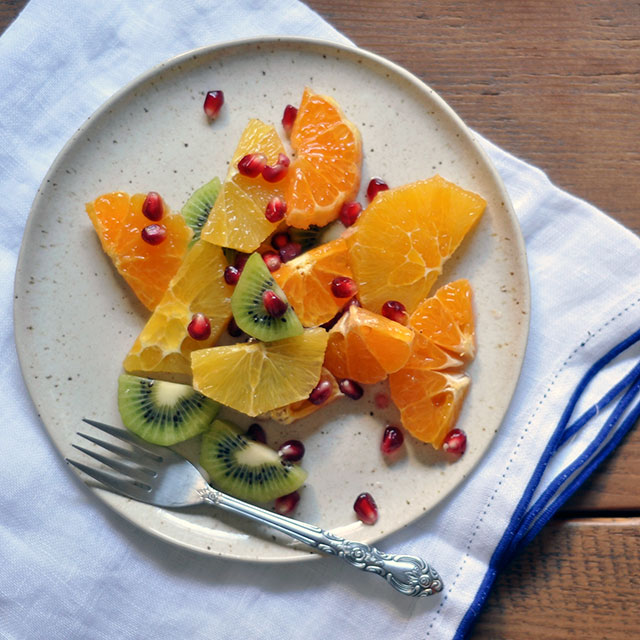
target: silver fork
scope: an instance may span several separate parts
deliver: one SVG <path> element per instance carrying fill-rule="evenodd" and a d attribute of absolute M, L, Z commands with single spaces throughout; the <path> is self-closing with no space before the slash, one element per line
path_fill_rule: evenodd
<path fill-rule="evenodd" d="M 84 422 L 128 444 L 124 447 L 78 432 L 81 437 L 119 457 L 118 459 L 73 444 L 75 448 L 118 473 L 118 475 L 66 458 L 67 462 L 108 488 L 129 498 L 162 507 L 175 508 L 204 504 L 210 504 L 274 528 L 318 551 L 341 558 L 353 567 L 382 576 L 399 592 L 411 596 L 428 596 L 441 591 L 444 585 L 437 572 L 422 559 L 416 556 L 389 554 L 363 543 L 344 539 L 330 532 L 250 504 L 212 488 L 192 463 L 169 448 L 152 445 L 141 440 L 129 431 L 84 418 Z"/>

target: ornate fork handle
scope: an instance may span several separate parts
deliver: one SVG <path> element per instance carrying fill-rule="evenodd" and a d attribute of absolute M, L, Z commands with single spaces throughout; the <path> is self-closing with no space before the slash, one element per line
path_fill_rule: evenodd
<path fill-rule="evenodd" d="M 245 502 L 220 492 L 211 487 L 201 493 L 203 501 L 248 518 L 260 523 L 268 525 L 321 552 L 341 558 L 353 567 L 382 576 L 398 591 L 406 595 L 422 597 L 442 591 L 443 583 L 437 571 L 421 558 L 415 556 L 389 554 L 363 543 L 347 540 L 313 525 L 303 523 Z"/>

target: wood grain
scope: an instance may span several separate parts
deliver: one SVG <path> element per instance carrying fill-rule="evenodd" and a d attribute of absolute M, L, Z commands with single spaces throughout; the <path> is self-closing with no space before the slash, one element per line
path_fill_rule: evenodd
<path fill-rule="evenodd" d="M 638 570 L 640 566 L 640 518 L 575 520 L 550 523 L 523 553 L 515 559 L 497 579 L 489 599 L 470 636 L 474 640 L 536 639 L 543 640 L 638 638 L 640 633 L 640 585 Z"/>

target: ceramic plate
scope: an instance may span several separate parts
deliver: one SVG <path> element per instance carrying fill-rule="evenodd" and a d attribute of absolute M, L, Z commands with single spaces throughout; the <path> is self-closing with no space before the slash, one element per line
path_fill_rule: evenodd
<path fill-rule="evenodd" d="M 374 542 L 419 518 L 459 485 L 488 449 L 508 407 L 522 364 L 528 328 L 529 296 L 524 246 L 517 221 L 501 180 L 469 130 L 439 96 L 411 74 L 380 57 L 355 48 L 306 39 L 276 38 L 234 42 L 186 53 L 149 71 L 111 98 L 76 133 L 57 158 L 38 192 L 27 224 L 16 276 L 15 324 L 17 345 L 24 377 L 48 433 L 63 456 L 80 455 L 71 446 L 83 416 L 121 425 L 115 396 L 122 360 L 148 317 L 103 253 L 83 205 L 101 193 L 118 190 L 133 192 L 160 191 L 172 209 L 179 209 L 191 193 L 215 175 L 225 177 L 229 160 L 249 117 L 279 124 L 286 103 L 298 104 L 305 86 L 334 97 L 362 133 L 364 154 L 363 191 L 370 176 L 382 176 L 393 186 L 438 174 L 482 195 L 488 204 L 485 215 L 447 264 L 438 285 L 462 276 L 470 280 L 475 293 L 478 356 L 468 369 L 473 381 L 457 426 L 468 433 L 468 452 L 454 464 L 430 447 L 407 437 L 404 455 L 389 465 L 378 448 L 385 424 L 399 422 L 395 409 L 376 410 L 373 387 L 358 402 L 343 398 L 329 408 L 288 427 L 263 422 L 271 445 L 293 437 L 304 441 L 308 450 L 303 461 L 309 475 L 296 516 L 358 541 Z M 132 501 L 94 488 L 95 495 L 143 529 L 173 543 L 208 554 L 248 560 L 285 561 L 316 557 L 287 539 L 229 515 L 202 508 L 173 512 Z M 356 495 L 368 490 L 378 503 L 380 517 L 376 526 L 365 526 L 356 519 L 352 507 Z M 210 124 L 201 110 L 205 92 L 223 88 L 226 102 L 219 118 Z M 227 415 L 246 427 L 251 419 L 227 411 Z M 190 455 L 197 455 L 197 442 L 182 447 Z"/>

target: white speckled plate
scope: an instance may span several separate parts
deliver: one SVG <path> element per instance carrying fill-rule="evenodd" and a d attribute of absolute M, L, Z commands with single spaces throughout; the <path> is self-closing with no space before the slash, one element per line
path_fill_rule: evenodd
<path fill-rule="evenodd" d="M 461 276 L 469 278 L 475 291 L 478 355 L 469 370 L 473 382 L 457 425 L 468 433 L 468 452 L 455 464 L 430 447 L 407 437 L 406 453 L 389 465 L 378 448 L 385 422 L 399 422 L 395 410 L 376 411 L 371 388 L 359 402 L 345 399 L 288 428 L 264 422 L 271 445 L 292 437 L 303 439 L 308 449 L 303 463 L 310 473 L 296 516 L 357 540 L 371 543 L 421 517 L 462 481 L 487 450 L 508 407 L 522 364 L 528 330 L 529 294 L 524 246 L 515 216 L 501 180 L 469 130 L 434 91 L 397 66 L 368 52 L 320 41 L 276 38 L 235 42 L 201 49 L 179 56 L 146 73 L 109 100 L 76 133 L 57 158 L 38 192 L 27 224 L 16 277 L 15 321 L 17 346 L 24 377 L 47 431 L 63 456 L 78 454 L 71 446 L 83 415 L 121 425 L 115 396 L 122 360 L 148 316 L 102 252 L 83 205 L 105 191 L 122 190 L 134 192 L 160 191 L 174 210 L 180 208 L 192 191 L 215 175 L 223 177 L 239 136 L 251 116 L 279 124 L 286 103 L 298 104 L 305 86 L 334 97 L 362 133 L 365 154 L 363 184 L 373 175 L 383 176 L 392 187 L 437 173 L 481 194 L 489 204 L 482 219 L 446 266 L 439 284 Z M 136 525 L 173 543 L 209 554 L 248 560 L 285 561 L 314 557 L 297 545 L 249 523 L 212 510 L 169 511 L 131 501 L 95 488 L 94 494 Z M 371 492 L 379 505 L 380 519 L 372 528 L 357 522 L 351 506 L 362 490 Z M 208 123 L 201 108 L 205 91 L 223 88 L 226 102 L 218 121 Z M 185 447 L 191 455 L 197 454 L 197 442 Z M 234 415 L 242 425 L 250 419 Z"/>

